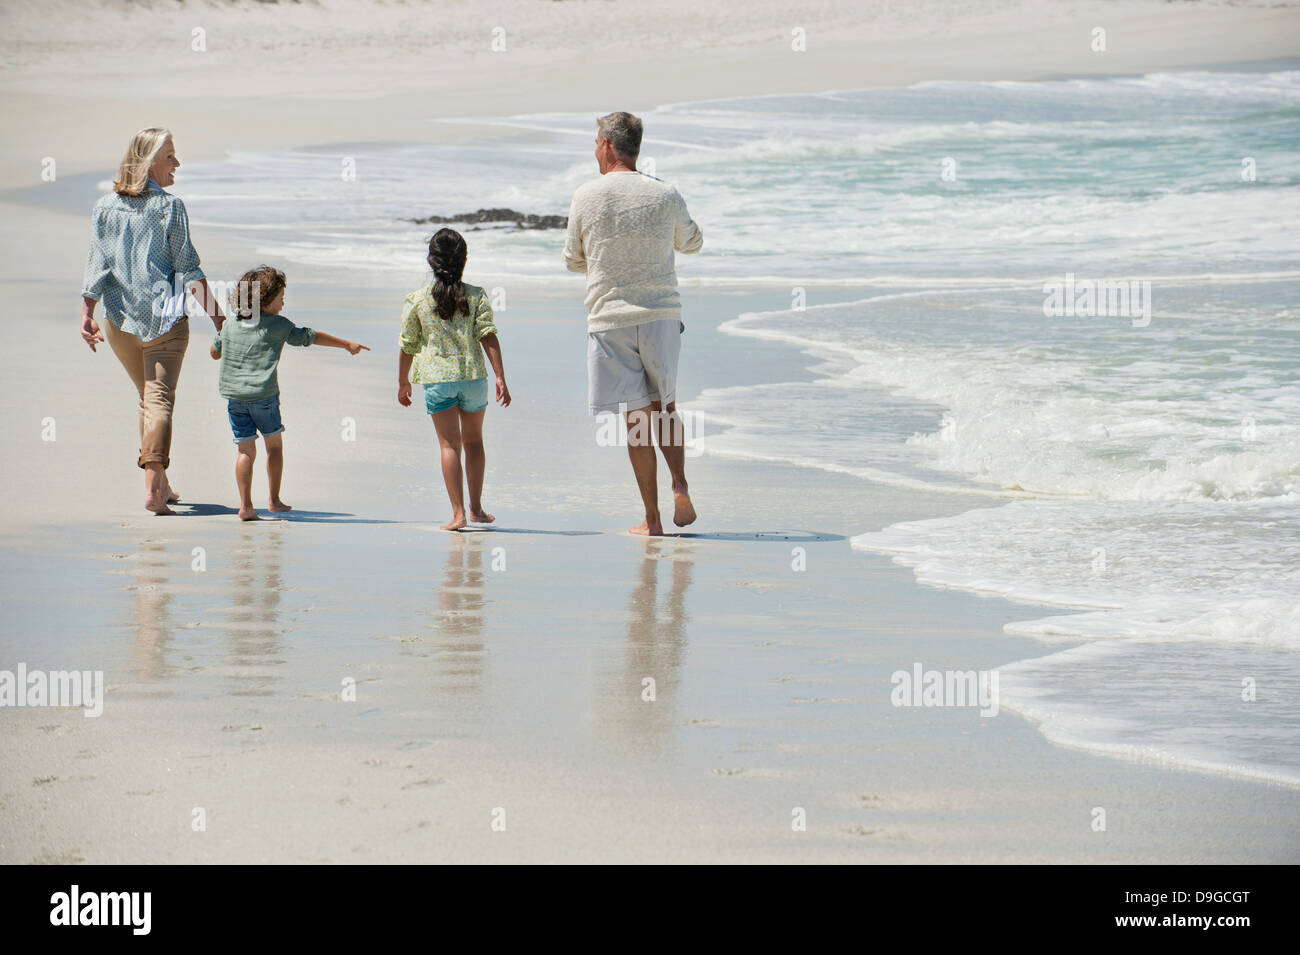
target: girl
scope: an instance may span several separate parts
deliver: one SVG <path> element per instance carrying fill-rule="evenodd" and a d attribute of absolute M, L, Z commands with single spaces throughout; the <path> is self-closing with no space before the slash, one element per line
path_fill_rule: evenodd
<path fill-rule="evenodd" d="M 443 227 L 429 241 L 427 260 L 434 274 L 433 282 L 405 297 L 399 343 L 399 405 L 411 406 L 412 383 L 424 385 L 426 410 L 431 416 L 440 442 L 442 473 L 453 510 L 452 519 L 441 529 L 458 532 L 470 523 L 492 523 L 496 518 L 483 509 L 481 499 L 485 466 L 482 427 L 488 400 L 486 356 L 495 374 L 495 398 L 504 409 L 512 400 L 505 381 L 502 357 L 492 310 L 484 289 L 461 281 L 468 250 L 460 233 Z M 469 494 L 468 518 L 463 495 L 466 481 Z M 460 462 L 464 450 L 464 473 Z"/>

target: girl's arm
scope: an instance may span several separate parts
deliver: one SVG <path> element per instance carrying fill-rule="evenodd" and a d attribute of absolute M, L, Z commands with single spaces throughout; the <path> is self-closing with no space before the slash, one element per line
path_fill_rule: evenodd
<path fill-rule="evenodd" d="M 511 402 L 511 398 L 508 387 L 506 386 L 502 355 L 499 340 L 495 332 L 481 337 L 480 342 L 496 376 L 496 398 L 503 408 L 508 407 Z"/>
<path fill-rule="evenodd" d="M 398 400 L 400 405 L 409 407 L 411 403 L 412 386 L 409 377 L 410 370 L 414 356 L 403 351 L 399 351 L 399 385 Z"/>
<path fill-rule="evenodd" d="M 350 354 L 354 355 L 358 354 L 360 350 L 371 350 L 366 346 L 342 339 L 317 330 L 314 340 L 314 344 L 330 347 L 336 347 L 348 350 Z"/>

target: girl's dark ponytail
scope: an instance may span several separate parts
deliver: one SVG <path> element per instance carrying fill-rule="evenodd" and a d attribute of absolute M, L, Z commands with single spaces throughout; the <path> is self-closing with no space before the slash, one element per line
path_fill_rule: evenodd
<path fill-rule="evenodd" d="M 466 242 L 457 231 L 443 227 L 429 241 L 428 262 L 436 278 L 432 291 L 436 312 L 441 319 L 449 321 L 462 311 L 468 314 L 469 306 L 462 279 L 467 253 Z"/>

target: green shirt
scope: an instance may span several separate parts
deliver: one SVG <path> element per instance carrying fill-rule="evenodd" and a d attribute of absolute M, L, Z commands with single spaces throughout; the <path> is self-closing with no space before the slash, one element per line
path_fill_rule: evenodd
<path fill-rule="evenodd" d="M 259 321 L 228 318 L 213 341 L 213 348 L 221 358 L 219 381 L 220 394 L 229 399 L 244 402 L 263 400 L 278 395 L 277 365 L 284 345 L 310 346 L 317 336 L 315 330 L 305 327 L 296 327 L 287 317 L 263 313 Z"/>
<path fill-rule="evenodd" d="M 403 308 L 399 346 L 404 353 L 414 356 L 410 378 L 411 384 L 428 384 L 487 378 L 487 368 L 480 340 L 484 337 L 497 332 L 493 312 L 486 293 L 481 287 L 465 284 L 464 289 L 469 306 L 468 314 L 462 312 L 445 321 L 436 313 L 431 284 L 406 296 Z"/>

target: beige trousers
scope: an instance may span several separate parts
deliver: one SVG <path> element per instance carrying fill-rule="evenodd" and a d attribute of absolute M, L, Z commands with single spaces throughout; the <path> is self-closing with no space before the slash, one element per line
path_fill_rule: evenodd
<path fill-rule="evenodd" d="M 140 450 L 137 465 L 142 468 L 150 464 L 160 464 L 165 468 L 169 467 L 173 409 L 177 384 L 189 338 L 188 319 L 182 319 L 167 333 L 149 342 L 143 342 L 136 336 L 117 328 L 106 316 L 102 324 L 109 344 L 133 381 L 139 396 Z"/>

